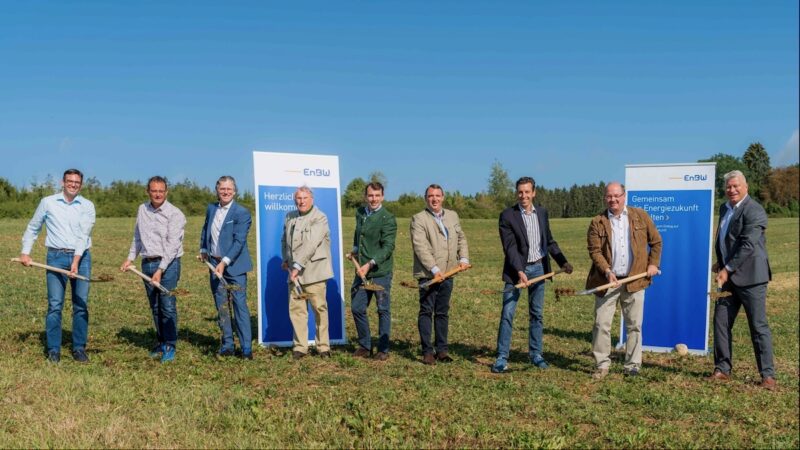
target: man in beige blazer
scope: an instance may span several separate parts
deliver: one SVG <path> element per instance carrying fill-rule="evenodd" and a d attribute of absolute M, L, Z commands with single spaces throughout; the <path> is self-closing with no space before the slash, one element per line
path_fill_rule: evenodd
<path fill-rule="evenodd" d="M 297 189 L 294 195 L 294 199 L 297 210 L 286 214 L 282 239 L 282 268 L 288 271 L 289 309 L 290 318 L 293 328 L 293 358 L 298 359 L 305 357 L 308 353 L 308 303 L 314 312 L 316 327 L 316 346 L 318 354 L 324 358 L 330 357 L 328 326 L 328 311 L 326 297 L 326 281 L 333 277 L 329 223 L 326 215 L 314 205 L 313 193 L 309 187 L 303 186 Z M 305 296 L 301 297 L 297 291 L 295 281 L 299 282 Z"/>
<path fill-rule="evenodd" d="M 458 213 L 443 208 L 444 194 L 442 187 L 433 183 L 425 191 L 426 209 L 412 217 L 410 227 L 414 257 L 413 274 L 421 284 L 432 279 L 442 279 L 444 273 L 458 266 L 466 267 L 469 263 L 467 240 L 460 224 Z M 448 338 L 449 304 L 453 286 L 453 277 L 426 288 L 419 288 L 420 304 L 418 323 L 423 355 L 423 364 L 434 365 L 436 361 L 445 362 L 453 361 L 448 352 Z M 435 343 L 431 343 L 431 332 L 432 324 L 435 331 Z"/>

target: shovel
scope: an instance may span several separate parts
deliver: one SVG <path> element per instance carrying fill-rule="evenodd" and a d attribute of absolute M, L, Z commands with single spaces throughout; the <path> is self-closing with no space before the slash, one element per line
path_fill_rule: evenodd
<path fill-rule="evenodd" d="M 716 291 L 712 292 L 708 292 L 710 297 L 713 301 L 719 300 L 717 299 L 728 297 L 732 295 L 732 293 L 728 291 L 723 291 L 722 289 L 722 285 L 718 283 Z"/>
<path fill-rule="evenodd" d="M 51 266 L 44 264 L 31 261 L 29 265 L 45 269 L 62 274 L 73 277 L 77 279 L 89 282 L 106 282 L 111 281 L 115 278 L 109 275 L 102 275 L 98 278 L 89 278 L 82 275 L 77 274 L 73 274 L 67 270 Z M 13 262 L 21 262 L 20 258 L 11 258 L 10 261 Z"/>
<path fill-rule="evenodd" d="M 559 270 L 530 279 L 525 283 L 519 283 L 511 287 L 509 287 L 503 290 L 502 293 L 506 293 L 514 291 L 516 289 L 521 289 L 529 287 L 534 284 L 539 282 L 553 277 L 558 274 L 564 272 L 564 269 L 559 269 Z"/>
<path fill-rule="evenodd" d="M 207 259 L 204 261 L 206 265 L 217 278 L 220 282 L 220 283 L 226 291 L 226 296 L 228 312 L 233 326 L 234 328 L 236 325 L 236 319 L 234 310 L 232 306 L 232 291 L 240 289 L 240 287 L 232 285 L 225 280 L 223 276 L 219 275 L 216 271 L 216 267 Z M 200 260 L 199 256 L 197 260 Z"/>
<path fill-rule="evenodd" d="M 591 289 L 576 292 L 572 289 L 567 288 L 557 289 L 555 294 L 558 296 L 562 295 L 569 296 L 576 296 L 591 295 L 599 291 L 605 290 L 616 286 L 620 286 L 642 278 L 647 277 L 647 272 L 643 272 L 638 274 L 621 279 L 620 279 L 615 282 L 608 283 Z M 658 275 L 662 274 L 660 270 L 657 274 Z"/>
<path fill-rule="evenodd" d="M 416 286 L 409 282 L 401 282 L 400 284 L 405 287 L 410 288 L 415 288 L 428 289 L 434 285 L 442 282 L 449 278 L 454 276 L 460 272 L 470 269 L 473 266 L 470 264 L 463 268 L 460 265 L 448 271 L 443 274 L 442 278 L 434 278 L 430 280 Z"/>
<path fill-rule="evenodd" d="M 356 269 L 356 273 L 362 281 L 362 286 L 365 290 L 372 291 L 383 291 L 384 289 L 383 287 L 373 282 L 368 280 L 358 272 L 358 264 L 354 257 L 351 253 L 347 253 L 346 258 L 352 262 Z"/>
<path fill-rule="evenodd" d="M 127 268 L 127 272 L 128 271 L 132 272 L 141 278 L 145 281 L 153 286 L 166 295 L 172 295 L 172 292 L 171 292 L 159 283 L 155 282 L 148 276 L 136 269 L 132 265 Z"/>

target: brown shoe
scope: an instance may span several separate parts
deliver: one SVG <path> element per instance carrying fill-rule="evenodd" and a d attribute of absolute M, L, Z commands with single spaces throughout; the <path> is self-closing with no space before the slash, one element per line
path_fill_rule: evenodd
<path fill-rule="evenodd" d="M 436 359 L 440 362 L 446 363 L 454 361 L 453 360 L 453 358 L 449 356 L 448 352 L 440 352 L 436 354 Z"/>
<path fill-rule="evenodd" d="M 374 355 L 373 359 L 374 359 L 378 361 L 384 361 L 388 360 L 389 356 L 388 353 L 382 352 L 378 352 Z"/>
<path fill-rule="evenodd" d="M 601 380 L 607 376 L 609 372 L 608 368 L 599 368 L 592 374 L 592 378 L 596 380 Z"/>
<path fill-rule="evenodd" d="M 777 385 L 776 381 L 773 377 L 769 376 L 763 378 L 761 384 L 760 382 L 760 387 L 772 391 L 776 389 Z"/>
<path fill-rule="evenodd" d="M 299 351 L 293 351 L 292 356 L 294 360 L 298 360 L 303 358 L 307 356 L 307 354 Z"/>
<path fill-rule="evenodd" d="M 731 377 L 727 374 L 726 374 L 719 369 L 715 369 L 713 373 L 707 377 L 708 382 L 709 381 L 728 381 Z"/>
<path fill-rule="evenodd" d="M 423 357 L 423 361 L 422 359 L 423 364 L 430 365 L 434 365 L 436 364 L 436 360 L 433 353 L 426 353 Z"/>
<path fill-rule="evenodd" d="M 359 347 L 353 354 L 354 357 L 369 358 L 371 355 L 371 350 L 366 349 L 362 347 Z"/>

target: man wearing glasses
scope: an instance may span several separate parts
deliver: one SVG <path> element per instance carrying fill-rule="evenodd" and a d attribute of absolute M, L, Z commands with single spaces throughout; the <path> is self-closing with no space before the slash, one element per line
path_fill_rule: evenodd
<path fill-rule="evenodd" d="M 46 316 L 46 335 L 47 357 L 50 362 L 56 363 L 60 362 L 60 355 L 62 332 L 62 312 L 67 282 L 69 282 L 72 292 L 72 356 L 77 362 L 86 363 L 89 359 L 85 352 L 88 330 L 88 304 L 89 282 L 74 278 L 75 273 L 89 278 L 91 270 L 91 234 L 95 221 L 95 208 L 92 202 L 79 195 L 82 185 L 83 173 L 76 169 L 69 169 L 64 172 L 62 180 L 63 188 L 62 192 L 43 198 L 39 204 L 23 235 L 20 259 L 23 265 L 30 266 L 32 261 L 30 254 L 34 243 L 44 224 L 47 230 L 45 244 L 47 248 L 46 264 L 71 271 L 69 276 L 50 271 L 46 273 L 48 300 L 48 308 Z"/>
<path fill-rule="evenodd" d="M 605 195 L 606 210 L 592 219 L 587 235 L 588 250 L 592 263 L 585 287 L 590 289 L 647 271 L 647 277 L 597 292 L 595 299 L 595 320 L 592 336 L 592 350 L 596 363 L 596 370 L 592 376 L 598 381 L 608 375 L 610 363 L 611 341 L 611 328 L 617 302 L 621 305 L 627 335 L 624 376 L 635 376 L 639 374 L 642 354 L 641 329 L 643 317 L 644 289 L 650 285 L 652 276 L 658 273 L 662 248 L 662 239 L 648 213 L 642 209 L 625 205 L 625 191 L 623 185 L 617 182 L 607 184 Z"/>

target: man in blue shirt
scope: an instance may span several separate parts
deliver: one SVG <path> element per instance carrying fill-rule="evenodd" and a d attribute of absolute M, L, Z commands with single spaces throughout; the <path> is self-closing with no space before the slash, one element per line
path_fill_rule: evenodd
<path fill-rule="evenodd" d="M 77 362 L 85 363 L 89 361 L 85 351 L 88 331 L 88 304 L 89 282 L 74 278 L 74 273 L 89 278 L 91 271 L 91 234 L 95 221 L 95 209 L 92 202 L 79 195 L 82 185 L 83 175 L 78 169 L 69 169 L 64 172 L 62 180 L 63 188 L 62 192 L 43 198 L 37 208 L 23 235 L 20 259 L 23 265 L 30 266 L 32 261 L 30 254 L 34 243 L 44 224 L 47 231 L 45 243 L 47 249 L 46 264 L 71 271 L 70 276 L 47 270 L 46 277 L 48 296 L 48 310 L 46 316 L 47 359 L 55 363 L 60 362 L 60 353 L 62 333 L 62 312 L 67 281 L 71 285 L 73 310 L 72 331 L 72 356 Z"/>

